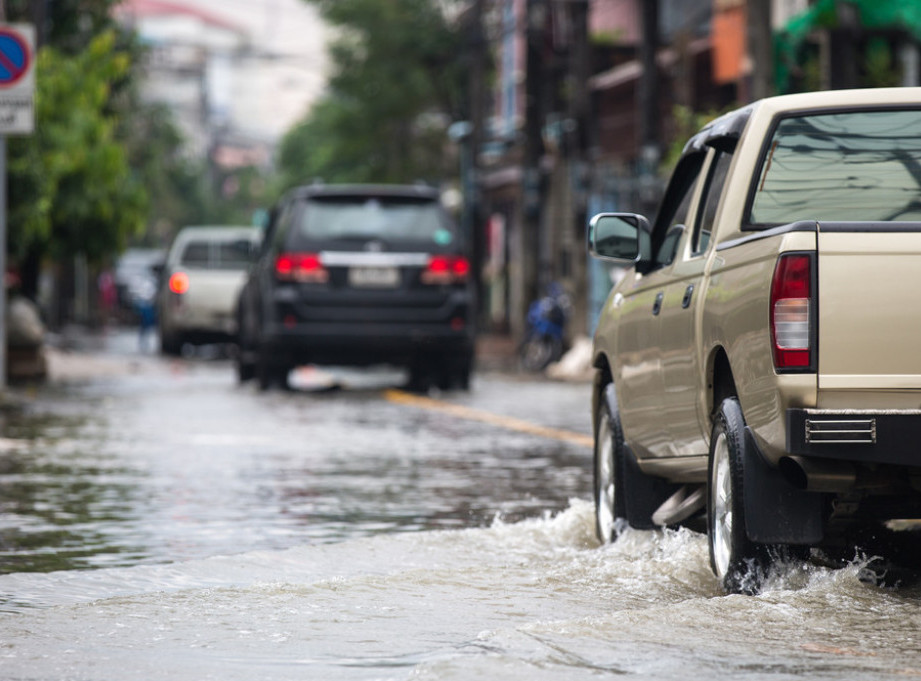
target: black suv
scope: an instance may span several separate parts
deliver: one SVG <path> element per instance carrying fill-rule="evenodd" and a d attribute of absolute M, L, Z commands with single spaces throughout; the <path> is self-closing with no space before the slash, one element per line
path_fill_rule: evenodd
<path fill-rule="evenodd" d="M 392 364 L 409 368 L 410 387 L 423 390 L 433 383 L 441 388 L 468 388 L 474 353 L 474 339 L 470 266 L 463 236 L 441 206 L 437 191 L 425 186 L 371 185 L 313 185 L 290 190 L 274 207 L 260 251 L 238 302 L 239 344 L 237 367 L 241 382 L 256 377 L 263 390 L 276 383 L 286 387 L 289 370 L 301 364 L 351 365 Z"/>

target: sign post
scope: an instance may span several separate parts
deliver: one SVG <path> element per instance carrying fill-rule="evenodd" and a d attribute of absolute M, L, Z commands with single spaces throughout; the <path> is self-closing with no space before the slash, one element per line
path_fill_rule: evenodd
<path fill-rule="evenodd" d="M 11 134 L 32 134 L 34 130 L 35 50 L 35 30 L 31 24 L 13 23 L 0 23 L 0 280 L 0 380 L 0 390 L 5 389 L 7 384 L 7 349 L 8 327 L 6 277 L 8 183 L 7 178 L 7 152 L 6 137 Z"/>

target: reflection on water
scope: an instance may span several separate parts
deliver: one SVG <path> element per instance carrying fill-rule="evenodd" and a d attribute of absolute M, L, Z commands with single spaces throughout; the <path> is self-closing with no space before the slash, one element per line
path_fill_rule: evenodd
<path fill-rule="evenodd" d="M 721 596 L 707 566 L 705 539 L 689 531 L 627 532 L 622 542 L 601 549 L 594 541 L 591 504 L 576 500 L 565 513 L 513 523 L 495 522 L 489 528 L 397 534 L 175 564 L 78 572 L 1 576 L 4 673 L 13 678 L 109 678 L 115 673 L 121 679 L 360 679 L 467 680 L 487 678 L 517 681 L 591 679 L 626 676 L 645 679 L 899 679 L 921 676 L 921 592 L 880 590 L 858 582 L 858 565 L 837 571 L 811 566 L 780 570 L 760 597 Z"/>
<path fill-rule="evenodd" d="M 4 432 L 10 445 L 0 452 L 0 572 L 47 571 L 153 564 L 406 531 L 484 526 L 499 516 L 511 521 L 565 507 L 567 499 L 584 495 L 589 485 L 586 453 L 582 448 L 386 403 L 378 388 L 349 390 L 336 394 L 263 394 L 236 386 L 228 364 L 190 363 L 170 366 L 170 371 L 72 387 L 68 391 L 48 393 L 19 413 L 5 414 Z"/>
<path fill-rule="evenodd" d="M 374 386 L 325 394 L 261 393 L 236 386 L 226 364 L 175 362 L 133 375 L 47 393 L 21 411 L 4 414 L 0 459 L 0 662 L 2 679 L 236 680 L 279 679 L 457 681 L 573 681 L 630 676 L 639 679 L 898 679 L 921 677 L 921 590 L 882 590 L 859 582 L 859 564 L 835 571 L 813 565 L 780 567 L 759 597 L 722 596 L 708 565 L 706 539 L 689 531 L 626 532 L 616 544 L 600 548 L 594 538 L 589 453 L 583 448 L 387 403 Z M 477 390 L 461 399 L 527 418 L 565 429 L 570 411 L 584 416 L 588 403 L 579 386 L 520 385 L 478 377 Z"/>
<path fill-rule="evenodd" d="M 127 562 L 136 551 L 121 538 L 110 536 L 113 528 L 107 525 L 132 515 L 136 473 L 121 466 L 113 457 L 100 454 L 91 441 L 77 438 L 78 433 L 86 436 L 87 418 L 41 415 L 14 412 L 4 417 L 5 448 L 0 453 L 0 572 L 64 570 L 110 564 L 122 564 L 123 560 L 112 557 L 124 554 Z"/>

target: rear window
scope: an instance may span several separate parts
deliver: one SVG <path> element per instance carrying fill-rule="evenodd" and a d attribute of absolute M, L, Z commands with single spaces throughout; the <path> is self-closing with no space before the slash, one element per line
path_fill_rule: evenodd
<path fill-rule="evenodd" d="M 196 269 L 227 270 L 246 270 L 250 262 L 249 240 L 243 239 L 235 239 L 233 240 L 192 240 L 187 243 L 182 252 L 180 264 L 185 267 Z"/>
<path fill-rule="evenodd" d="M 180 261 L 182 265 L 187 267 L 208 268 L 210 264 L 210 244 L 206 241 L 190 241 L 184 248 Z"/>
<path fill-rule="evenodd" d="M 754 191 L 749 222 L 756 224 L 784 224 L 802 220 L 837 221 L 921 221 L 921 110 L 887 110 L 814 115 L 786 118 L 780 121 L 766 152 Z"/>
<path fill-rule="evenodd" d="M 417 243 L 448 246 L 455 242 L 456 236 L 451 224 L 437 202 L 409 197 L 315 197 L 306 201 L 294 230 L 295 240 L 302 243 L 313 241 L 365 241 L 371 239 L 380 239 L 389 243 Z"/>

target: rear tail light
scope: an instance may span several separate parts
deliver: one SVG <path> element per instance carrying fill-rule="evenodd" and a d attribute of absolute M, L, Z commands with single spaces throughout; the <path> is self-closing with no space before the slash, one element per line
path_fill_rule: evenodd
<path fill-rule="evenodd" d="M 813 280 L 813 257 L 808 254 L 785 254 L 778 259 L 772 280 L 770 304 L 770 325 L 775 369 L 779 371 L 790 370 L 809 370 L 814 366 L 815 312 L 815 294 Z"/>
<path fill-rule="evenodd" d="M 189 289 L 189 278 L 187 274 L 181 271 L 173 272 L 168 281 L 168 287 L 171 292 L 180 295 L 185 294 Z"/>
<path fill-rule="evenodd" d="M 329 279 L 329 272 L 323 265 L 319 254 L 313 253 L 282 253 L 276 258 L 275 267 L 276 278 L 282 281 L 289 281 L 313 283 L 326 283 Z"/>
<path fill-rule="evenodd" d="M 436 255 L 430 257 L 426 268 L 421 275 L 421 281 L 426 284 L 436 285 L 462 283 L 467 281 L 470 271 L 470 264 L 467 258 L 460 256 Z"/>

